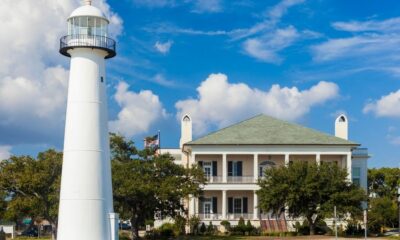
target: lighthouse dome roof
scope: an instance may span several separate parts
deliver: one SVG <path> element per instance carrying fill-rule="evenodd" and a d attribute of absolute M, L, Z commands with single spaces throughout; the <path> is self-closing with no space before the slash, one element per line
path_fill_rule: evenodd
<path fill-rule="evenodd" d="M 107 19 L 101 10 L 91 5 L 85 5 L 76 9 L 71 13 L 70 18 L 74 17 L 87 16 L 97 17 L 102 18 L 108 21 Z"/>

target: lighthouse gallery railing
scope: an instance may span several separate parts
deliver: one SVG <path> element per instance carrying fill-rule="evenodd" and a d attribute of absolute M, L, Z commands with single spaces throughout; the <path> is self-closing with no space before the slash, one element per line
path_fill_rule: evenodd
<path fill-rule="evenodd" d="M 63 36 L 60 40 L 60 53 L 66 56 L 70 57 L 68 50 L 78 47 L 82 48 L 96 48 L 104 50 L 108 52 L 106 58 L 110 58 L 116 55 L 116 42 L 112 39 L 104 36 L 94 35 L 82 34 L 77 35 L 69 35 Z"/>

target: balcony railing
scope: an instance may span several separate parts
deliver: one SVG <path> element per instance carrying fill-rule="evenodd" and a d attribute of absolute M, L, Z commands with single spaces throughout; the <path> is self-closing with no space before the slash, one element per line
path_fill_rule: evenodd
<path fill-rule="evenodd" d="M 223 181 L 223 177 L 221 176 L 207 176 L 206 179 L 207 179 L 207 183 L 222 183 Z"/>
<path fill-rule="evenodd" d="M 255 183 L 255 181 L 254 176 L 228 176 L 227 178 L 227 182 L 230 183 Z"/>
<path fill-rule="evenodd" d="M 227 179 L 227 183 L 255 183 L 256 181 L 254 178 L 254 176 L 228 176 Z M 208 184 L 215 183 L 224 183 L 223 181 L 223 177 L 221 176 L 206 176 L 207 182 Z"/>
<path fill-rule="evenodd" d="M 67 51 L 74 48 L 93 48 L 105 50 L 109 54 L 104 58 L 111 58 L 116 56 L 116 42 L 112 39 L 104 36 L 83 34 L 71 35 L 63 36 L 60 40 L 60 53 L 65 56 L 72 57 Z"/>

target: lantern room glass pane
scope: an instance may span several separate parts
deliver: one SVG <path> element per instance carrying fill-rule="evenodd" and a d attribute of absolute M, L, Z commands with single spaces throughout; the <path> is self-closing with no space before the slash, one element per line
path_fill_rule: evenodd
<path fill-rule="evenodd" d="M 74 17 L 69 19 L 68 22 L 68 35 L 87 35 L 92 36 L 94 35 L 99 36 L 107 36 L 107 31 L 108 23 L 105 19 L 94 17 L 83 16 L 81 17 Z"/>

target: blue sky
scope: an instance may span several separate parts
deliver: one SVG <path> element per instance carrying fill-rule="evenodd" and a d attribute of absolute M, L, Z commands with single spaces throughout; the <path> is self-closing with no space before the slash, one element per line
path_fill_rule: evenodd
<path fill-rule="evenodd" d="M 179 117 L 188 111 L 193 117 L 195 137 L 261 113 L 270 115 L 333 134 L 335 117 L 340 113 L 346 113 L 350 120 L 349 133 L 350 139 L 368 147 L 371 154 L 370 167 L 399 166 L 400 158 L 400 32 L 399 2 L 394 0 L 381 1 L 307 0 L 254 1 L 248 0 L 184 0 L 180 1 L 166 0 L 94 0 L 94 5 L 100 7 L 111 19 L 110 32 L 118 42 L 118 57 L 107 61 L 110 128 L 131 138 L 142 148 L 142 138 L 161 130 L 162 147 L 177 147 L 179 143 Z M 17 0 L 17 7 L 10 1 L 0 2 L 0 15 L 8 15 L 11 10 L 25 16 L 19 20 L 17 14 L 8 16 L 13 20 L 6 24 L 6 28 L 15 29 L 10 36 L 0 36 L 0 42 L 11 47 L 0 51 L 8 59 L 0 61 L 0 154 L 34 154 L 49 147 L 62 148 L 66 90 L 69 64 L 68 59 L 57 53 L 57 39 L 66 32 L 65 20 L 73 9 L 79 5 L 79 0 L 40 0 L 39 7 L 22 0 Z"/>

